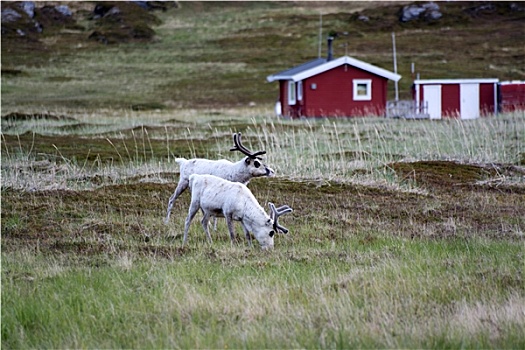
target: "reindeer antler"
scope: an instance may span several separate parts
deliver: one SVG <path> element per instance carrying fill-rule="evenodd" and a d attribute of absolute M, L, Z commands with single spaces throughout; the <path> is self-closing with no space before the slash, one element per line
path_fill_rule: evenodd
<path fill-rule="evenodd" d="M 235 147 L 231 148 L 230 151 L 239 151 L 246 155 L 247 156 L 252 159 L 256 159 L 257 157 L 258 156 L 266 153 L 266 151 L 262 151 L 252 152 L 242 145 L 241 140 L 241 133 L 239 132 L 240 133 L 233 134 L 233 138 Z"/>
<path fill-rule="evenodd" d="M 283 215 L 285 214 L 293 211 L 293 209 L 287 205 L 284 205 L 278 208 L 276 208 L 274 204 L 270 202 L 267 204 L 269 204 L 271 211 L 271 215 L 270 215 L 274 222 L 273 226 L 275 231 L 279 231 L 286 234 L 290 231 L 289 230 L 283 226 L 281 226 L 278 222 L 278 218 Z"/>

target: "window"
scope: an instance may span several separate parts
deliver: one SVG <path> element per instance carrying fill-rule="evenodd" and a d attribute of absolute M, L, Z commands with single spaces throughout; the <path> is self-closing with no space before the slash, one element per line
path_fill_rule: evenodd
<path fill-rule="evenodd" d="M 292 81 L 288 81 L 288 104 L 291 105 L 295 105 L 296 103 L 296 96 L 295 83 Z"/>
<path fill-rule="evenodd" d="M 303 83 L 302 81 L 298 81 L 297 84 L 297 99 L 298 101 L 302 101 L 303 97 Z"/>
<path fill-rule="evenodd" d="M 353 80 L 353 99 L 356 101 L 368 101 L 372 99 L 372 94 L 371 87 L 372 81 L 369 79 L 357 79 Z"/>

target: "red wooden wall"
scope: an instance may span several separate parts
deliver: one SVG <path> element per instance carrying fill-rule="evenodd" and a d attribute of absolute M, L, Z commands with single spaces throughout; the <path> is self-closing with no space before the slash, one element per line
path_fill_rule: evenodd
<path fill-rule="evenodd" d="M 500 86 L 500 96 L 501 112 L 509 112 L 521 110 L 525 110 L 525 82 L 521 81 L 515 81 L 517 82 L 503 83 Z"/>
<path fill-rule="evenodd" d="M 460 88 L 459 84 L 442 84 L 442 117 L 446 118 L 447 117 L 451 117 L 456 118 L 459 116 L 460 106 Z"/>
<path fill-rule="evenodd" d="M 279 81 L 280 87 L 280 99 L 282 106 L 283 115 L 293 117 L 337 117 L 368 116 L 372 115 L 379 116 L 384 115 L 387 99 L 387 86 L 388 80 L 386 79 L 349 65 L 343 65 L 303 80 L 303 100 L 298 102 L 295 106 L 288 106 L 288 82 L 283 80 Z M 371 100 L 367 101 L 353 101 L 353 79 L 370 79 L 372 82 L 372 91 Z M 312 84 L 315 84 L 316 88 L 312 89 Z"/>
<path fill-rule="evenodd" d="M 497 84 L 491 83 L 480 83 L 480 115 L 482 116 L 496 113 L 496 107 L 497 101 L 495 101 L 495 93 L 496 93 L 495 89 L 497 89 Z"/>

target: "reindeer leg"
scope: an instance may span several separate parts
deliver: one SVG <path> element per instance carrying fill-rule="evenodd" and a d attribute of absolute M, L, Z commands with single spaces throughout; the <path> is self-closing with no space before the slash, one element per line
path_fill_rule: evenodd
<path fill-rule="evenodd" d="M 176 188 L 176 189 L 170 198 L 168 204 L 167 215 L 164 221 L 167 224 L 169 221 L 170 216 L 173 205 L 176 199 L 188 188 L 189 182 L 190 181 L 183 181 L 179 182 Z"/>
<path fill-rule="evenodd" d="M 252 240 L 251 235 L 247 228 L 246 228 L 244 224 L 242 226 L 247 240 L 248 242 L 248 246 L 251 247 L 252 245 Z"/>
<path fill-rule="evenodd" d="M 209 222 L 210 216 L 207 214 L 203 212 L 203 219 L 202 217 L 201 223 L 203 227 L 206 234 L 208 240 L 210 244 L 212 243 L 212 239 L 210 234 L 209 231 Z"/>
<path fill-rule="evenodd" d="M 183 240 L 182 247 L 184 247 L 185 243 L 186 243 L 189 229 L 191 222 L 198 211 L 200 206 L 198 202 L 196 201 L 190 204 L 188 215 L 185 221 L 185 227 Z"/>
<path fill-rule="evenodd" d="M 225 215 L 225 217 L 230 235 L 231 243 L 233 245 L 235 238 L 234 227 L 233 223 L 233 219 L 231 215 Z"/>

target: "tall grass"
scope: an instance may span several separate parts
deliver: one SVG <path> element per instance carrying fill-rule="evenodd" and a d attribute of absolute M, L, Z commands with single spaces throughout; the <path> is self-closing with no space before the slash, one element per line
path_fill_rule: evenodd
<path fill-rule="evenodd" d="M 52 175 L 48 180 L 40 174 L 21 171 L 30 161 L 42 160 L 42 155 L 34 154 L 33 145 L 20 143 L 13 149 L 4 148 L 2 171 L 4 184 L 10 187 L 22 184 L 25 174 L 34 179 L 27 179 L 30 187 L 62 182 L 71 183 L 74 177 L 83 178 L 99 175 L 121 181 L 127 177 L 176 171 L 173 159 L 179 156 L 188 158 L 202 156 L 196 149 L 195 140 L 207 140 L 211 147 L 204 156 L 213 159 L 236 157 L 229 152 L 232 132 L 242 131 L 248 148 L 267 150 L 266 162 L 276 169 L 279 175 L 300 180 L 316 180 L 396 185 L 400 182 L 390 168 L 391 163 L 400 161 L 443 160 L 482 165 L 499 164 L 519 164 L 524 154 L 525 131 L 523 112 L 517 112 L 473 120 L 410 121 L 375 118 L 294 120 L 276 119 L 259 110 L 221 110 L 206 112 L 187 111 L 179 114 L 175 120 L 165 112 L 148 113 L 108 112 L 106 116 L 94 114 L 80 114 L 71 120 L 31 120 L 21 123 L 3 123 L 9 134 L 31 132 L 50 135 L 88 135 L 106 145 L 116 156 L 111 164 L 101 165 L 99 160 L 78 162 L 64 158 L 59 147 L 44 161 L 51 161 L 47 173 Z M 173 142 L 181 142 L 186 145 L 184 154 L 173 150 Z M 157 154 L 159 147 L 153 147 L 151 142 L 162 143 L 162 154 Z M 80 124 L 82 128 L 64 128 L 63 126 Z M 158 175 L 150 178 L 163 181 Z"/>
<path fill-rule="evenodd" d="M 260 138 L 260 147 L 269 149 L 268 160 L 286 175 L 298 178 L 315 178 L 334 179 L 340 181 L 356 180 L 364 176 L 373 182 L 391 180 L 390 163 L 400 161 L 443 160 L 474 164 L 509 163 L 518 165 L 523 155 L 525 134 L 523 112 L 519 112 L 471 121 L 454 120 L 432 121 L 410 121 L 369 118 L 348 120 L 311 120 L 297 121 L 293 128 L 287 129 L 273 123 L 263 123 L 252 131 Z"/>

